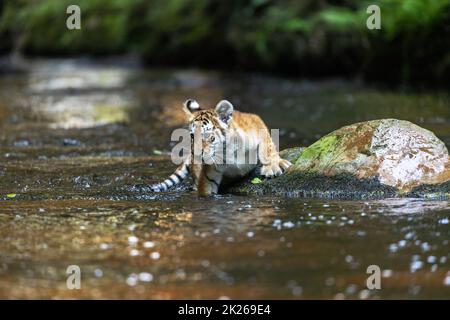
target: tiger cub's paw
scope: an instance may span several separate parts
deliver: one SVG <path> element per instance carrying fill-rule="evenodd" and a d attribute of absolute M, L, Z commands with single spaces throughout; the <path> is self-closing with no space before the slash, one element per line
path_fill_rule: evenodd
<path fill-rule="evenodd" d="M 290 161 L 283 159 L 280 158 L 279 165 L 282 169 L 284 173 L 290 166 L 292 166 L 292 163 Z"/>
<path fill-rule="evenodd" d="M 267 177 L 267 178 L 271 178 L 275 176 L 279 176 L 291 166 L 291 163 L 287 160 L 285 160 L 280 158 L 279 160 L 262 166 L 261 171 L 261 175 Z"/>

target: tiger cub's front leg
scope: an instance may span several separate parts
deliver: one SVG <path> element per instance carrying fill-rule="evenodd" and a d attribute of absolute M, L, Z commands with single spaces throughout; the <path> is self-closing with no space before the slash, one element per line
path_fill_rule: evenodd
<path fill-rule="evenodd" d="M 194 191 L 198 191 L 198 187 L 202 170 L 202 165 L 200 164 L 191 164 L 190 167 L 190 172 L 193 184 L 193 189 Z"/>
<path fill-rule="evenodd" d="M 292 165 L 289 161 L 281 158 L 271 137 L 267 131 L 259 145 L 260 151 L 260 160 L 262 164 L 261 175 L 270 178 L 281 175 L 285 171 Z"/>
<path fill-rule="evenodd" d="M 202 165 L 197 187 L 198 193 L 201 196 L 206 196 L 218 193 L 220 184 L 222 180 L 223 176 L 223 171 L 212 165 Z"/>

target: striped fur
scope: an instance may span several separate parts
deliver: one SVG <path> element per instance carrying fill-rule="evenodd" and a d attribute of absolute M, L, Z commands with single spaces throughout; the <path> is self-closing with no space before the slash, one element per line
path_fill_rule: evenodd
<path fill-rule="evenodd" d="M 151 186 L 152 190 L 155 192 L 165 191 L 174 186 L 182 182 L 189 174 L 189 168 L 187 164 L 183 162 L 175 171 L 175 172 L 162 182 Z"/>
<path fill-rule="evenodd" d="M 222 180 L 231 180 L 243 177 L 256 167 L 257 163 L 262 164 L 261 175 L 270 178 L 281 174 L 291 166 L 289 161 L 280 158 L 267 128 L 262 120 L 256 115 L 235 111 L 231 103 L 225 100 L 218 103 L 215 109 L 202 110 L 196 101 L 189 99 L 184 104 L 184 111 L 189 115 L 189 127 L 193 143 L 196 136 L 195 145 L 200 147 L 201 159 L 198 163 L 192 160 L 197 159 L 194 155 L 194 143 L 191 144 L 191 153 L 169 178 L 160 183 L 153 185 L 152 190 L 156 192 L 165 191 L 179 183 L 190 174 L 194 183 L 194 187 L 200 195 L 209 195 L 218 193 Z M 229 162 L 224 163 L 222 159 L 225 141 L 227 152 L 231 147 L 232 152 L 242 151 L 258 155 L 258 161 L 253 163 Z M 237 143 L 230 145 L 226 137 L 234 139 Z"/>

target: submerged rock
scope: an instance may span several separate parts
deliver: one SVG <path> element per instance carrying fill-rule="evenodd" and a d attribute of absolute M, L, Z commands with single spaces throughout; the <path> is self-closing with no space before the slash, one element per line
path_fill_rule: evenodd
<path fill-rule="evenodd" d="M 283 176 L 256 184 L 249 183 L 257 174 L 230 188 L 230 192 L 260 194 L 271 193 L 301 196 L 346 198 L 375 198 L 405 196 L 450 198 L 450 162 L 447 147 L 433 133 L 410 122 L 393 119 L 384 119 L 359 123 L 343 127 L 325 136 L 307 148 L 294 148 L 283 151 L 281 155 L 292 162 L 293 166 Z"/>

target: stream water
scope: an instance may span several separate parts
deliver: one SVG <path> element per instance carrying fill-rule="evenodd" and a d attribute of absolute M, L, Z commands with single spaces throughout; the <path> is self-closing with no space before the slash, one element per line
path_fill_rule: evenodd
<path fill-rule="evenodd" d="M 135 63 L 98 62 L 67 60 L 31 60 L 28 73 L 0 75 L 0 298 L 131 298 L 142 299 L 195 298 L 354 299 L 427 298 L 450 299 L 450 201 L 411 199 L 389 199 L 373 201 L 350 201 L 273 197 L 246 197 L 227 194 L 208 198 L 200 198 L 190 191 L 178 190 L 160 194 L 138 191 L 132 186 L 149 184 L 166 177 L 174 168 L 167 154 L 171 147 L 170 132 L 185 123 L 181 102 L 191 97 L 210 108 L 223 98 L 231 100 L 237 109 L 258 113 L 271 128 L 280 128 L 281 148 L 308 145 L 321 136 L 344 125 L 364 120 L 390 117 L 409 120 L 431 130 L 450 146 L 450 96 L 446 93 L 411 93 L 376 89 L 337 80 L 313 82 L 245 74 L 224 74 L 208 71 L 143 69 Z M 68 265 L 78 265 L 81 270 L 81 290 L 69 290 L 66 285 Z M 381 290 L 369 290 L 366 285 L 370 264 L 381 268 Z"/>

